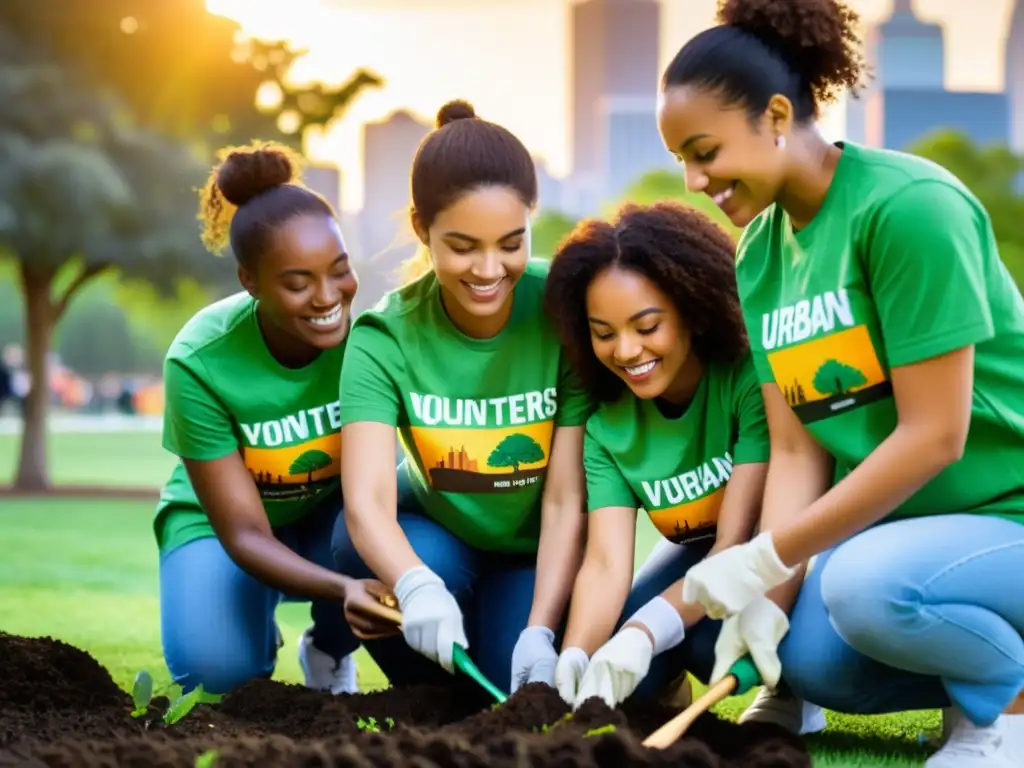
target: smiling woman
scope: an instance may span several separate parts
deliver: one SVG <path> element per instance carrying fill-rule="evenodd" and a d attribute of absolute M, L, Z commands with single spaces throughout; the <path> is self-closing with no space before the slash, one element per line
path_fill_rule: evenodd
<path fill-rule="evenodd" d="M 227 149 L 200 196 L 204 243 L 215 252 L 230 244 L 244 291 L 203 309 L 180 330 L 165 359 L 164 448 L 182 459 L 162 492 L 154 526 L 160 553 L 161 618 L 165 659 L 175 681 L 187 689 L 200 685 L 221 694 L 252 678 L 271 675 L 277 655 L 274 609 L 283 596 L 311 600 L 313 625 L 300 640 L 299 657 L 308 686 L 337 692 L 357 690 L 352 652 L 359 646 L 342 608 L 364 599 L 375 586 L 350 579 L 332 570 L 329 535 L 341 510 L 338 381 L 349 324 L 349 308 L 358 286 L 334 212 L 323 198 L 297 183 L 298 158 L 283 146 L 259 144 Z M 203 590 L 194 589 L 196 573 L 202 574 Z"/>

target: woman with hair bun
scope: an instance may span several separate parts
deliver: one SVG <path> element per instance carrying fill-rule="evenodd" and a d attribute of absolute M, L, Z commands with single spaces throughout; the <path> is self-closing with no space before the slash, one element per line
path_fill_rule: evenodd
<path fill-rule="evenodd" d="M 689 672 L 705 682 L 711 677 L 720 622 L 706 617 L 701 606 L 682 603 L 680 585 L 690 567 L 728 546 L 749 541 L 759 516 L 769 455 L 768 429 L 736 289 L 733 240 L 703 213 L 676 203 L 663 202 L 647 206 L 624 204 L 612 221 L 583 220 L 557 248 L 548 281 L 545 304 L 581 379 L 599 406 L 587 421 L 584 454 L 589 513 L 586 552 L 576 583 L 555 677 L 560 694 L 574 708 L 596 694 L 612 707 L 629 698 L 671 698 L 674 683 Z M 635 578 L 633 573 L 637 509 L 642 508 L 663 537 Z M 784 727 L 803 732 L 824 729 L 824 713 L 787 698 L 778 707 L 788 715 Z M 774 687 L 782 668 L 772 642 L 756 649 L 765 679 Z"/>
<path fill-rule="evenodd" d="M 530 256 L 530 216 L 537 199 L 536 165 L 524 145 L 505 128 L 476 117 L 471 104 L 454 100 L 439 111 L 436 129 L 422 141 L 411 168 L 412 226 L 425 250 L 412 268 L 409 282 L 386 296 L 354 323 L 340 386 L 343 442 L 360 448 L 344 452 L 341 472 L 348 506 L 335 535 L 335 566 L 344 573 L 378 577 L 395 592 L 403 613 L 403 637 L 368 642 L 367 649 L 394 685 L 451 680 L 453 645 L 464 647 L 486 676 L 513 691 L 531 680 L 554 684 L 555 642 L 580 556 L 585 494 L 582 466 L 583 425 L 589 412 L 589 400 L 573 377 L 554 330 L 541 308 L 548 263 Z M 396 433 L 406 452 L 395 485 Z"/>
<path fill-rule="evenodd" d="M 379 582 L 354 580 L 334 571 L 330 548 L 331 531 L 341 512 L 338 384 L 357 281 L 331 204 L 298 181 L 298 157 L 285 147 L 266 143 L 226 149 L 200 196 L 204 245 L 217 254 L 230 244 L 244 291 L 207 306 L 186 323 L 170 346 L 164 365 L 165 404 L 163 446 L 181 459 L 161 494 L 154 525 L 160 556 L 161 627 L 165 659 L 174 681 L 189 691 L 201 683 L 208 692 L 225 693 L 250 679 L 272 675 L 280 642 L 273 614 L 280 600 L 310 599 L 312 624 L 299 640 L 299 659 L 307 686 L 337 693 L 358 691 L 353 653 L 360 644 L 352 628 L 365 637 L 388 631 L 353 608 L 386 594 Z"/>
<path fill-rule="evenodd" d="M 999 255 L 988 212 L 962 182 L 934 163 L 913 155 L 823 139 L 814 126 L 822 106 L 861 81 L 862 65 L 855 12 L 836 0 L 729 0 L 720 4 L 719 24 L 687 42 L 664 72 L 658 119 L 665 144 L 684 164 L 687 186 L 710 196 L 736 225 L 746 228 L 738 248 L 738 286 L 765 403 L 772 448 L 760 534 L 749 543 L 725 549 L 691 569 L 682 596 L 725 620 L 731 642 L 719 649 L 726 661 L 745 652 L 746 638 L 787 635 L 780 648 L 784 679 L 795 693 L 824 707 L 861 714 L 945 707 L 947 739 L 927 768 L 1024 766 L 1024 586 L 1024 300 Z M 800 588 L 805 562 L 816 561 Z"/>

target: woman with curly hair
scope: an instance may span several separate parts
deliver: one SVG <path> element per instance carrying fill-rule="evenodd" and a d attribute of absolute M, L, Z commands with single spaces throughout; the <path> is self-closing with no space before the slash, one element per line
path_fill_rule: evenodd
<path fill-rule="evenodd" d="M 687 185 L 710 196 L 744 233 L 738 249 L 737 280 L 764 399 L 772 447 L 760 536 L 711 556 L 690 571 L 682 597 L 732 624 L 740 637 L 785 628 L 804 562 L 818 555 L 793 607 L 781 652 L 785 679 L 802 697 L 841 711 L 865 714 L 940 707 L 947 708 L 948 740 L 927 768 L 1024 765 L 1024 716 L 1018 701 L 1024 680 L 1024 299 L 1000 258 L 989 215 L 976 197 L 947 170 L 914 155 L 824 140 L 814 125 L 822 107 L 844 88 L 857 88 L 862 68 L 856 14 L 836 0 L 730 0 L 720 5 L 720 24 L 689 40 L 664 72 L 659 121 L 665 145 L 684 163 Z M 789 600 L 764 600 L 782 588 Z M 745 651 L 741 641 L 720 662 Z"/>
<path fill-rule="evenodd" d="M 585 220 L 560 245 L 553 260 L 544 301 L 583 383 L 599 406 L 586 425 L 584 453 L 589 515 L 585 557 L 573 590 L 569 618 L 556 671 L 556 683 L 563 698 L 574 706 L 597 694 L 612 707 L 630 696 L 657 697 L 686 670 L 708 681 L 720 622 L 706 618 L 700 605 L 682 605 L 680 583 L 689 569 L 709 554 L 749 540 L 758 518 L 769 453 L 767 426 L 736 291 L 732 239 L 703 214 L 678 204 L 661 203 L 650 206 L 625 205 L 613 221 Z M 642 506 L 664 538 L 632 585 L 637 509 Z M 773 644 L 767 643 L 761 671 L 775 683 L 780 671 Z M 792 701 L 793 731 L 801 726 L 800 702 Z"/>

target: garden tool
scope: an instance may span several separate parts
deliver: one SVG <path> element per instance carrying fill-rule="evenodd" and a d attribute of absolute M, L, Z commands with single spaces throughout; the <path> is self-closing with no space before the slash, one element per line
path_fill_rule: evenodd
<path fill-rule="evenodd" d="M 469 657 L 466 651 L 461 645 L 455 644 L 453 648 L 453 663 L 455 667 L 472 679 L 491 695 L 499 704 L 505 702 L 508 696 L 487 679 Z M 395 604 L 394 598 L 386 597 L 380 598 L 380 604 L 371 604 L 357 606 L 359 610 L 363 610 L 377 617 L 394 623 L 400 627 L 402 620 L 401 612 L 387 604 Z"/>
<path fill-rule="evenodd" d="M 679 739 L 699 716 L 723 699 L 731 695 L 741 695 L 762 682 L 760 676 L 749 654 L 738 661 L 731 667 L 728 675 L 714 685 L 682 712 L 670 720 L 650 735 L 642 742 L 643 746 L 661 749 L 665 749 Z"/>

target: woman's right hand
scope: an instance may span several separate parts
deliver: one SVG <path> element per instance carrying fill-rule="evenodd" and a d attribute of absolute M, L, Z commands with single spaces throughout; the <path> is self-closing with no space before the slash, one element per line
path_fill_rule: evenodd
<path fill-rule="evenodd" d="M 345 617 L 357 637 L 366 640 L 378 639 L 399 634 L 402 630 L 394 622 L 380 617 L 372 610 L 376 606 L 397 606 L 397 599 L 384 583 L 374 579 L 349 579 L 346 589 L 344 608 Z"/>

